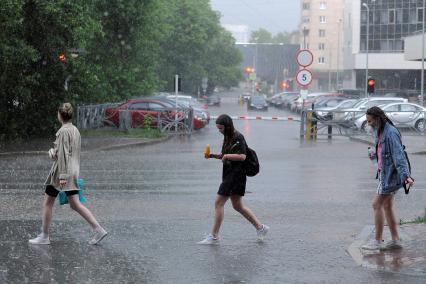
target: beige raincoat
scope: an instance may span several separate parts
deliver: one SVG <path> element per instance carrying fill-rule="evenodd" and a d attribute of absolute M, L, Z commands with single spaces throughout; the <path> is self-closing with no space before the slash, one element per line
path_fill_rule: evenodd
<path fill-rule="evenodd" d="M 58 190 L 67 191 L 79 189 L 78 182 L 80 163 L 81 139 L 78 129 L 71 123 L 64 123 L 60 129 L 56 132 L 56 139 L 54 143 L 54 148 L 49 150 L 49 156 L 54 161 L 49 174 L 45 182 L 45 185 L 52 185 Z M 65 187 L 60 188 L 59 179 L 64 179 L 68 181 Z"/>

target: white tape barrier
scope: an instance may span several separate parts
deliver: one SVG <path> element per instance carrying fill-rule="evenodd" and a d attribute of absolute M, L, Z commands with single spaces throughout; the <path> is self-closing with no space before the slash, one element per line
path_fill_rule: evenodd
<path fill-rule="evenodd" d="M 285 121 L 300 121 L 300 119 L 299 118 L 289 117 L 283 117 L 273 116 L 269 117 L 261 116 L 232 116 L 230 117 L 234 120 L 266 120 Z M 211 119 L 217 119 L 218 116 L 211 116 Z"/>

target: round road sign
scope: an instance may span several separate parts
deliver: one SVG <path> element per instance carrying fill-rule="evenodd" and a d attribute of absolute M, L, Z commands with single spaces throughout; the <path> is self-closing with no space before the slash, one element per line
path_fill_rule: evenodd
<path fill-rule="evenodd" d="M 296 80 L 299 85 L 305 87 L 309 85 L 312 81 L 312 74 L 309 70 L 305 69 L 301 69 L 303 70 L 299 70 L 296 76 Z"/>
<path fill-rule="evenodd" d="M 300 50 L 296 55 L 296 59 L 298 64 L 301 66 L 306 67 L 312 64 L 313 60 L 313 53 L 306 49 L 302 50 Z"/>

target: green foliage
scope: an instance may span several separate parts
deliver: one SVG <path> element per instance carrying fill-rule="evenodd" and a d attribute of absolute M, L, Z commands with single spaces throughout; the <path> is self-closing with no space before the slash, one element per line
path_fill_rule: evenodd
<path fill-rule="evenodd" d="M 259 30 L 253 31 L 251 33 L 249 42 L 254 43 L 273 43 L 277 44 L 282 43 L 286 44 L 290 43 L 290 39 L 293 33 L 283 32 L 281 32 L 275 35 L 273 35 L 268 31 L 262 28 L 257 29 Z"/>
<path fill-rule="evenodd" d="M 403 224 L 419 224 L 426 223 L 426 209 L 425 207 L 425 211 L 423 216 L 419 216 L 417 217 L 413 220 L 407 221 L 403 221 L 401 218 L 400 222 L 401 226 Z"/>
<path fill-rule="evenodd" d="M 151 124 L 153 119 L 153 117 L 149 115 L 145 115 L 143 118 L 143 129 L 148 130 L 152 129 L 151 128 Z"/>
<path fill-rule="evenodd" d="M 60 102 L 69 101 L 75 105 L 122 101 L 132 97 L 148 95 L 155 91 L 173 89 L 174 74 L 181 74 L 184 91 L 196 93 L 204 76 L 209 79 L 208 89 L 212 90 L 217 86 L 229 87 L 237 85 L 241 75 L 238 67 L 241 57 L 230 34 L 221 28 L 218 15 L 211 9 L 209 0 L 70 0 L 3 0 L 0 9 L 0 101 L 0 141 L 52 134 L 58 126 L 56 112 Z M 61 54 L 65 55 L 65 61 L 58 60 Z"/>
<path fill-rule="evenodd" d="M 147 129 L 133 128 L 135 129 L 130 129 L 126 131 L 108 130 L 82 130 L 81 133 L 82 137 L 116 137 L 133 138 L 148 139 L 159 138 L 163 138 L 167 136 L 166 134 L 160 132 L 159 130 L 153 129 L 145 130 Z"/>

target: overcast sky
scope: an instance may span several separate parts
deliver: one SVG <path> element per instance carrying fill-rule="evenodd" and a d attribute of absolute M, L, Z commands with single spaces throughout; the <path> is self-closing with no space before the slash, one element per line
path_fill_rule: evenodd
<path fill-rule="evenodd" d="M 256 30 L 259 28 L 264 28 L 273 34 L 284 31 L 290 32 L 297 29 L 300 16 L 300 0 L 210 0 L 212 9 L 220 12 L 222 16 L 221 21 L 222 24 L 242 25 L 248 25 L 250 30 Z"/>

